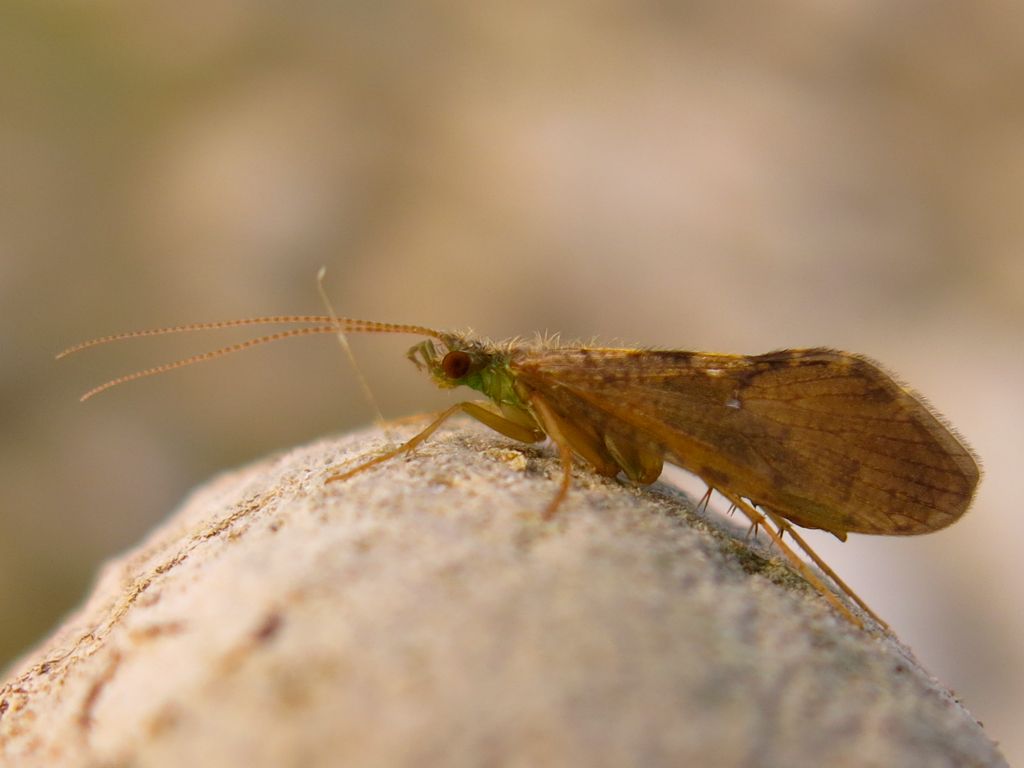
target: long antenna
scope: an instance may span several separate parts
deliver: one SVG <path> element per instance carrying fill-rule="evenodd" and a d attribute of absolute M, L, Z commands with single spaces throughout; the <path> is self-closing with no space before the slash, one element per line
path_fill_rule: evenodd
<path fill-rule="evenodd" d="M 82 342 L 67 348 L 55 356 L 59 359 L 79 351 L 107 343 L 148 336 L 256 325 L 279 324 L 310 324 L 305 327 L 287 329 L 184 358 L 176 361 L 141 370 L 115 378 L 90 390 L 80 397 L 84 401 L 103 391 L 127 382 L 159 374 L 182 367 L 211 360 L 263 344 L 292 337 L 344 332 L 353 333 L 406 333 L 443 339 L 443 332 L 421 326 L 380 322 L 333 316 L 299 315 L 283 316 L 267 316 L 223 321 L 196 323 L 153 329 L 140 330 L 110 335 Z"/>
<path fill-rule="evenodd" d="M 82 350 L 117 341 L 159 335 L 257 325 L 286 324 L 315 324 L 319 325 L 334 324 L 348 332 L 408 333 L 442 339 L 443 335 L 441 331 L 415 325 L 389 323 L 342 317 L 318 315 L 276 315 L 219 321 L 192 323 L 159 328 L 138 330 L 109 335 L 92 339 L 67 347 L 56 355 L 56 359 L 60 359 Z"/>
<path fill-rule="evenodd" d="M 376 423 L 378 427 L 384 427 L 385 421 L 382 413 L 369 385 L 367 380 L 357 362 L 344 331 L 339 328 L 336 335 L 339 344 L 348 358 L 362 390 L 365 399 L 374 413 Z M 324 281 L 326 273 L 326 266 L 321 266 L 317 274 L 317 289 L 333 323 L 338 324 L 337 316 L 324 286 Z"/>

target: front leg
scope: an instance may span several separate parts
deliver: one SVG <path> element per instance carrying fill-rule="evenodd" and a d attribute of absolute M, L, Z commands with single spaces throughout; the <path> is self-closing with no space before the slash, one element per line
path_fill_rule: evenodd
<path fill-rule="evenodd" d="M 512 421 L 491 408 L 489 403 L 463 402 L 454 405 L 442 412 L 423 430 L 401 446 L 377 456 L 347 471 L 331 475 L 326 479 L 327 483 L 345 480 L 362 471 L 404 453 L 409 452 L 424 441 L 445 421 L 458 412 L 462 411 L 494 430 L 508 437 L 523 442 L 533 443 L 544 439 L 545 435 L 543 431 Z"/>
<path fill-rule="evenodd" d="M 571 484 L 571 475 L 573 459 L 573 447 L 562 428 L 564 422 L 557 417 L 545 399 L 534 392 L 530 397 L 530 402 L 538 421 L 558 448 L 562 472 L 562 480 L 557 493 L 542 514 L 542 519 L 547 520 L 551 519 L 567 495 Z"/>

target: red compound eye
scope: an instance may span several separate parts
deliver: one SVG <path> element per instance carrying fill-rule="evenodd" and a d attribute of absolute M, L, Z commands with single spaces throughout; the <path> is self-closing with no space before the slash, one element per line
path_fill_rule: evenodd
<path fill-rule="evenodd" d="M 441 367 L 444 373 L 449 379 L 456 380 L 463 378 L 469 371 L 471 364 L 471 359 L 469 354 L 461 351 L 453 351 L 447 353 L 442 360 Z"/>

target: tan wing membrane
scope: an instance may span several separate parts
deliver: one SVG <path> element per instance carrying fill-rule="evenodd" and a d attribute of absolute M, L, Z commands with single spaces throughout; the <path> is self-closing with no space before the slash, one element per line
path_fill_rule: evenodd
<path fill-rule="evenodd" d="M 530 388 L 560 392 L 553 400 L 565 418 L 595 424 L 618 439 L 658 444 L 668 460 L 698 475 L 716 487 L 728 489 L 802 526 L 829 530 L 841 538 L 847 533 L 912 534 L 937 530 L 955 521 L 969 506 L 980 472 L 970 451 L 925 405 L 867 359 L 828 350 L 798 350 L 753 357 L 670 352 L 595 349 L 541 351 L 513 363 L 517 376 Z"/>

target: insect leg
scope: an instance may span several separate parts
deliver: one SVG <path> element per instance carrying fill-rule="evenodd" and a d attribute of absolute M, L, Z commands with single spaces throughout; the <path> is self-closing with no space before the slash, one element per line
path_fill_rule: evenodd
<path fill-rule="evenodd" d="M 721 489 L 716 488 L 721 494 L 748 517 L 754 525 L 760 524 L 778 548 L 808 582 L 842 615 L 852 624 L 860 628 L 864 627 L 863 622 L 850 611 L 839 599 L 792 549 L 784 543 L 778 533 L 767 523 L 767 519 L 751 505 L 741 498 Z"/>
<path fill-rule="evenodd" d="M 889 630 L 888 624 L 883 620 L 861 599 L 809 545 L 794 529 L 791 524 L 769 510 L 766 510 L 768 515 L 778 528 L 780 532 L 780 539 L 783 532 L 788 533 L 797 544 L 824 573 L 851 599 L 863 610 L 869 615 L 884 629 Z"/>
<path fill-rule="evenodd" d="M 532 443 L 542 441 L 545 437 L 545 433 L 539 429 L 516 422 L 493 410 L 488 402 L 465 402 L 458 405 L 465 413 L 492 429 L 510 438 L 521 442 Z"/>
<path fill-rule="evenodd" d="M 543 438 L 543 434 L 511 421 L 477 403 L 463 402 L 452 406 L 441 413 L 423 430 L 401 446 L 377 456 L 347 471 L 331 475 L 326 479 L 327 483 L 345 480 L 362 471 L 404 453 L 409 452 L 428 438 L 442 423 L 460 410 L 475 418 L 494 430 L 514 439 L 524 442 L 536 442 Z"/>
<path fill-rule="evenodd" d="M 700 512 L 703 506 L 703 511 L 707 512 L 711 497 L 712 493 L 712 488 L 709 486 L 704 494 L 698 502 L 696 506 L 696 511 Z"/>
<path fill-rule="evenodd" d="M 559 490 L 542 514 L 542 519 L 551 519 L 566 497 L 571 483 L 571 475 L 573 456 L 572 447 L 559 425 L 559 420 L 545 400 L 534 392 L 529 399 L 539 423 L 558 448 L 559 452 L 563 475 Z"/>

